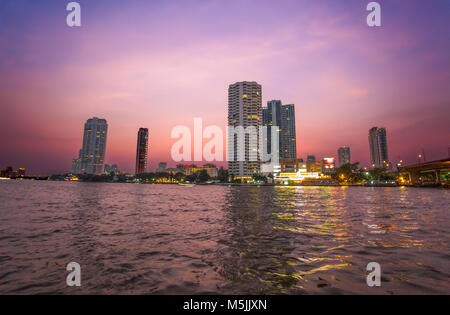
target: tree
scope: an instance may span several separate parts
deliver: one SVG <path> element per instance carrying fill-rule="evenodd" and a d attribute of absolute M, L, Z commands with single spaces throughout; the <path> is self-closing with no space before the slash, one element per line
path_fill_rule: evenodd
<path fill-rule="evenodd" d="M 178 172 L 177 172 L 173 177 L 175 181 L 176 181 L 180 182 L 184 180 L 186 176 L 185 175 L 184 173 Z"/>
<path fill-rule="evenodd" d="M 228 179 L 229 175 L 228 170 L 226 170 L 222 167 L 221 166 L 218 172 L 218 177 L 217 177 L 220 182 L 228 182 Z"/>
<path fill-rule="evenodd" d="M 186 182 L 191 182 L 191 183 L 196 181 L 197 178 L 195 174 L 192 174 L 185 177 L 185 179 Z"/>
<path fill-rule="evenodd" d="M 373 180 L 380 181 L 391 181 L 396 179 L 397 177 L 395 173 L 383 168 L 374 168 L 369 172 Z"/>
<path fill-rule="evenodd" d="M 359 183 L 359 182 L 363 181 L 364 177 L 364 170 L 360 169 L 359 166 L 359 162 L 351 164 L 352 163 L 345 164 L 340 167 L 336 169 L 336 171 L 332 176 L 332 178 L 340 183 L 353 184 Z"/>
<path fill-rule="evenodd" d="M 253 180 L 256 182 L 262 182 L 267 183 L 267 177 L 259 174 L 254 174 L 253 176 Z"/>
<path fill-rule="evenodd" d="M 198 181 L 201 182 L 206 182 L 210 180 L 210 177 L 207 171 L 205 170 L 201 170 L 200 172 L 196 172 L 198 173 L 197 178 Z"/>

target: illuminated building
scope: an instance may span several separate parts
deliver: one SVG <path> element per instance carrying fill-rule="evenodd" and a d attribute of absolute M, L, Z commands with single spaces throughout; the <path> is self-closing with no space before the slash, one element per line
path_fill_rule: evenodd
<path fill-rule="evenodd" d="M 338 157 L 339 167 L 340 167 L 346 164 L 350 164 L 351 163 L 351 159 L 350 148 L 345 146 L 338 148 Z"/>
<path fill-rule="evenodd" d="M 254 137 L 247 133 L 240 140 L 237 133 L 228 133 L 228 141 L 227 156 L 228 162 L 229 174 L 235 178 L 245 179 L 249 179 L 254 175 L 260 173 L 261 169 L 260 148 L 260 136 L 259 131 L 262 126 L 262 87 L 256 82 L 238 82 L 229 86 L 228 93 L 228 127 L 231 128 L 243 127 L 246 131 L 250 127 L 254 128 L 256 133 Z M 239 151 L 243 151 L 243 158 L 239 158 Z"/>
<path fill-rule="evenodd" d="M 167 168 L 167 163 L 165 162 L 161 162 L 158 164 L 158 168 L 156 170 L 157 173 L 161 172 L 165 172 Z"/>
<path fill-rule="evenodd" d="M 22 177 L 24 177 L 26 173 L 26 172 L 25 168 L 19 168 L 17 172 L 17 176 Z"/>
<path fill-rule="evenodd" d="M 315 159 L 314 157 L 314 161 L 308 161 L 306 162 L 307 170 L 308 172 L 313 173 L 321 173 L 322 171 L 322 161 L 315 161 Z"/>
<path fill-rule="evenodd" d="M 148 152 L 148 142 L 149 136 L 148 129 L 146 128 L 140 128 L 138 132 L 137 145 L 136 158 L 136 162 L 135 175 L 139 174 L 144 173 L 147 171 Z"/>
<path fill-rule="evenodd" d="M 370 154 L 372 167 L 377 168 L 388 168 L 390 165 L 388 153 L 387 136 L 385 128 L 373 127 L 369 132 L 369 136 Z"/>
<path fill-rule="evenodd" d="M 295 113 L 295 106 L 292 104 L 282 105 L 281 116 L 281 130 L 280 153 L 280 159 L 289 158 L 297 158 L 296 141 Z"/>
<path fill-rule="evenodd" d="M 77 158 L 72 160 L 72 164 L 70 172 L 72 174 L 80 174 L 81 164 L 81 158 Z M 80 149 L 79 156 L 81 156 L 81 151 Z"/>
<path fill-rule="evenodd" d="M 13 168 L 10 166 L 8 166 L 5 170 L 1 170 L 0 175 L 0 177 L 5 178 L 10 178 L 14 176 Z"/>
<path fill-rule="evenodd" d="M 115 164 L 111 165 L 107 164 L 105 164 L 104 169 L 104 173 L 107 175 L 109 175 L 113 173 L 117 175 L 118 174 L 119 174 L 118 166 Z"/>
<path fill-rule="evenodd" d="M 107 130 L 108 126 L 106 120 L 94 117 L 94 118 L 88 120 L 85 124 L 82 148 L 79 152 L 79 156 L 78 159 L 74 159 L 72 163 L 71 174 L 100 174 L 103 172 L 106 146 Z"/>
<path fill-rule="evenodd" d="M 297 172 L 291 173 L 283 173 L 283 172 L 276 176 L 275 176 L 274 180 L 276 184 L 299 184 L 307 180 L 316 180 L 324 178 L 321 174 L 317 173 L 312 173 L 308 172 L 304 169 L 302 169 Z"/>
<path fill-rule="evenodd" d="M 303 163 L 301 159 L 282 159 L 280 160 L 281 170 L 279 170 L 283 173 L 296 173 L 303 168 L 306 172 L 307 170 L 307 163 Z"/>
<path fill-rule="evenodd" d="M 322 173 L 328 175 L 333 174 L 335 171 L 335 159 L 333 158 L 324 158 L 322 162 Z"/>
<path fill-rule="evenodd" d="M 216 166 L 215 165 L 207 164 L 202 167 L 188 166 L 185 169 L 184 174 L 187 176 L 192 175 L 203 170 L 207 170 L 206 171 L 211 178 L 216 178 L 218 175 L 218 170 Z"/>
<path fill-rule="evenodd" d="M 279 130 L 279 147 L 278 149 L 279 159 L 293 159 L 297 158 L 296 143 L 295 113 L 295 106 L 291 104 L 283 106 L 280 100 L 272 100 L 267 103 L 267 108 L 263 108 L 262 112 L 263 118 L 263 125 L 267 127 L 267 137 L 264 142 L 267 148 L 267 153 L 272 154 L 272 134 L 271 130 L 272 126 L 277 126 Z"/>

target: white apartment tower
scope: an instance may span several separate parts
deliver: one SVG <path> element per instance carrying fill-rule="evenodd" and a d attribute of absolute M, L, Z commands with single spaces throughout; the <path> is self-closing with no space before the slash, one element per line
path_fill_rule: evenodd
<path fill-rule="evenodd" d="M 78 174 L 102 174 L 103 172 L 105 156 L 107 131 L 108 126 L 106 120 L 95 117 L 86 121 L 84 128 L 84 132 L 82 148 L 79 153 L 79 158 L 74 160 L 72 166 L 71 173 Z"/>
<path fill-rule="evenodd" d="M 246 179 L 250 178 L 255 174 L 260 173 L 261 162 L 260 157 L 260 127 L 262 127 L 262 90 L 261 85 L 256 82 L 238 82 L 229 86 L 228 93 L 228 124 L 229 128 L 243 127 L 245 131 L 249 127 L 256 129 L 256 136 L 245 133 L 245 137 L 242 137 L 243 142 L 240 146 L 240 141 L 238 135 L 234 133 L 228 133 L 228 164 L 230 176 L 237 178 Z M 243 149 L 244 159 L 239 158 L 238 153 L 238 146 Z"/>

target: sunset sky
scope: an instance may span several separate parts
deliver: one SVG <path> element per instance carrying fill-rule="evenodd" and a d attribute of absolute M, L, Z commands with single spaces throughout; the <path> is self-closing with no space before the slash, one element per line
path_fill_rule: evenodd
<path fill-rule="evenodd" d="M 281 99 L 283 104 L 296 104 L 296 121 L 299 158 L 313 153 L 318 158 L 337 155 L 338 146 L 351 146 L 353 160 L 368 166 L 369 156 L 368 131 L 372 126 L 387 127 L 390 161 L 417 162 L 417 155 L 424 149 L 428 160 L 446 158 L 450 142 L 450 0 L 416 1 L 379 1 L 382 8 L 382 27 L 369 28 L 366 23 L 368 0 L 327 1 L 323 0 L 177 0 L 81 0 L 82 27 L 73 29 L 66 25 L 66 0 L 0 0 L 0 166 L 26 167 L 29 174 L 66 173 L 81 147 L 83 126 L 87 119 L 93 117 L 106 118 L 109 128 L 105 163 L 118 164 L 121 170 L 134 172 L 137 132 L 140 126 L 150 130 L 150 169 L 154 170 L 160 160 L 175 165 L 170 156 L 171 145 L 177 140 L 169 138 L 172 128 L 178 125 L 193 126 L 193 117 L 202 117 L 205 125 L 227 126 L 227 85 L 239 81 L 257 81 L 263 88 L 263 104 L 272 99 Z"/>

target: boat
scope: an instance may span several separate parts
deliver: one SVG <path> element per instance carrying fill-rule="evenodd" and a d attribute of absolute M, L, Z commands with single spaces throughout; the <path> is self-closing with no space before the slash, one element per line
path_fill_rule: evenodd
<path fill-rule="evenodd" d="M 189 187 L 193 187 L 197 185 L 194 183 L 178 183 L 178 185 L 183 186 Z"/>

